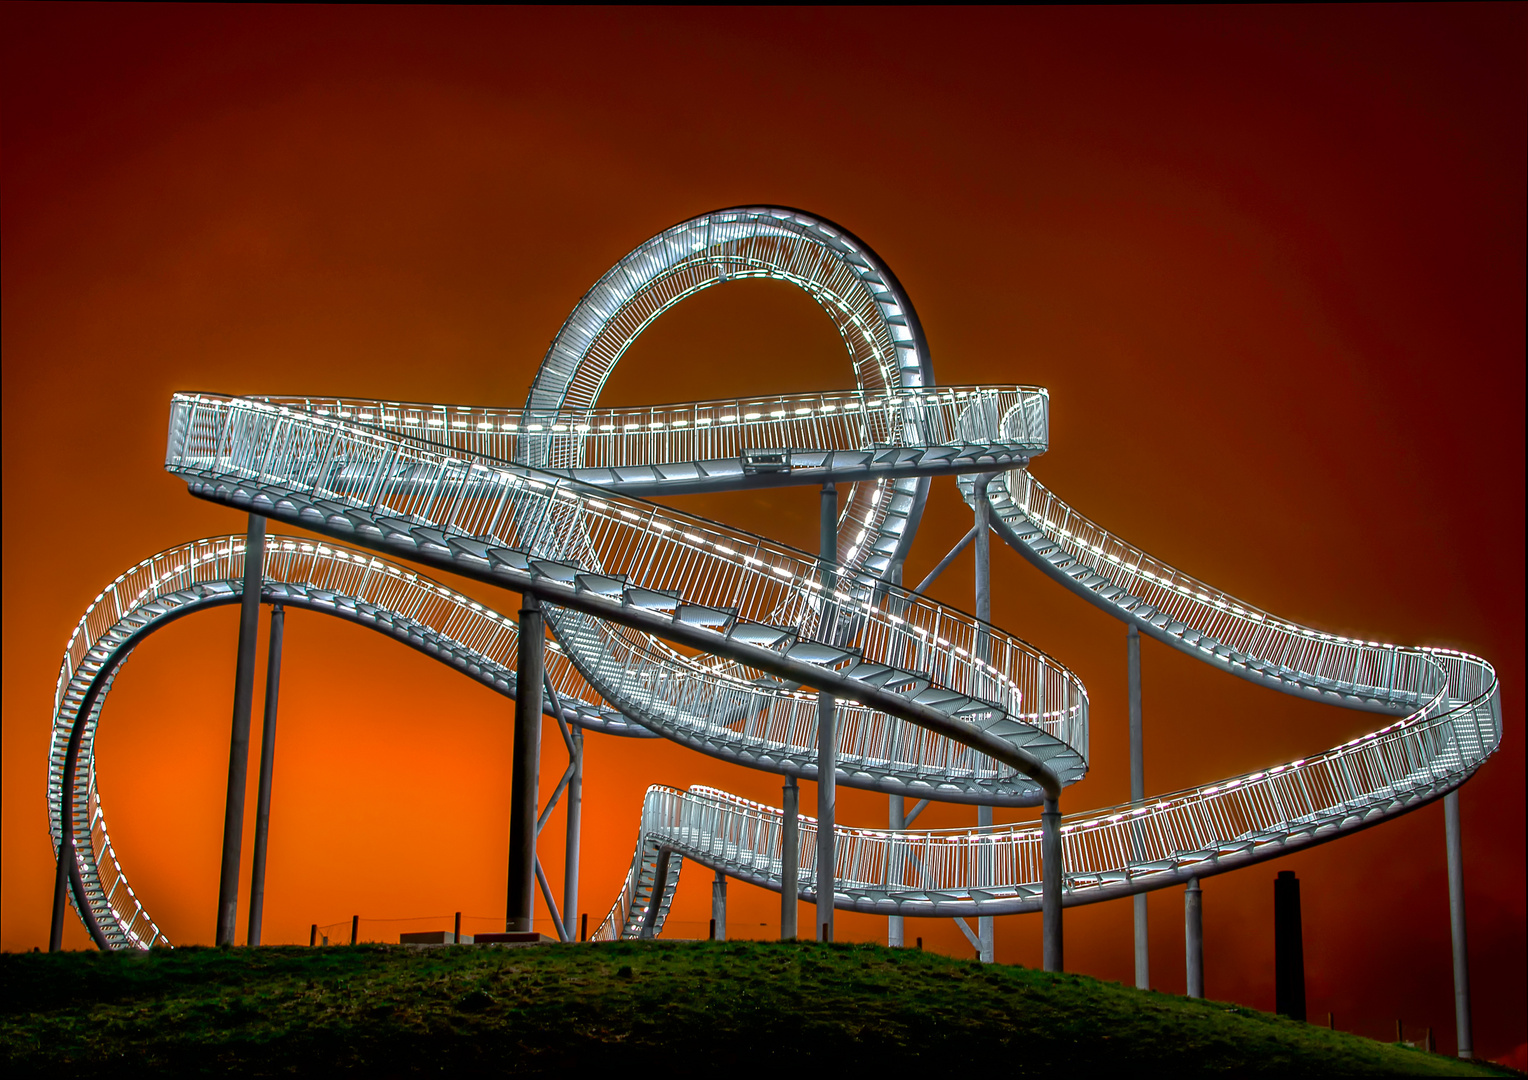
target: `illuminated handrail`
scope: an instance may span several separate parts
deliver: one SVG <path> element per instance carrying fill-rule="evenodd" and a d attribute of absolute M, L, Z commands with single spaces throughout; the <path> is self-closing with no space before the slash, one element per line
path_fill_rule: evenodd
<path fill-rule="evenodd" d="M 578 467 L 609 468 L 736 458 L 749 450 L 765 448 L 861 449 L 888 446 L 930 447 L 1005 443 L 1039 454 L 1048 446 L 1048 391 L 1038 387 L 937 387 L 874 394 L 850 390 L 621 408 L 545 411 L 476 406 L 293 396 L 258 396 L 252 399 L 454 447 L 465 454 L 536 464 L 555 470 Z M 973 427 L 971 407 L 994 418 L 983 431 Z M 999 440 L 997 417 L 1013 416 Z"/>
<path fill-rule="evenodd" d="M 363 542 L 426 543 L 468 566 L 482 566 L 496 550 L 534 572 L 595 580 L 594 588 L 617 589 L 634 605 L 673 593 L 697 619 L 715 618 L 721 635 L 775 636 L 787 652 L 822 646 L 852 672 L 904 687 L 907 694 L 982 731 L 1045 749 L 1048 764 L 1067 783 L 1085 772 L 1087 701 L 1083 686 L 1063 666 L 1009 634 L 903 589 L 843 581 L 823 603 L 824 569 L 817 560 L 765 539 L 520 465 L 447 451 L 442 447 L 267 403 L 209 395 L 176 395 L 167 467 L 207 492 L 244 490 L 253 507 L 313 528 L 344 529 Z M 761 742 L 805 773 L 815 768 L 815 707 L 812 696 L 777 684 L 746 664 L 680 654 L 648 634 L 579 612 L 553 607 L 547 619 L 606 702 L 658 731 L 719 754 L 757 760 Z M 912 792 L 935 787 L 949 798 L 1033 804 L 1039 790 L 1028 777 L 942 737 L 844 701 L 841 742 L 843 781 Z"/>
<path fill-rule="evenodd" d="M 1439 650 L 1431 653 L 1463 700 L 1434 702 L 1412 715 L 1313 757 L 1192 789 L 1063 818 L 1063 902 L 1069 906 L 1097 902 L 1224 872 L 1276 857 L 1414 808 L 1460 786 L 1499 745 L 1501 719 L 1495 670 L 1476 657 Z M 1042 872 L 1041 834 L 1034 823 L 986 828 L 897 831 L 835 827 L 835 907 L 869 912 L 932 916 L 993 915 L 1039 910 Z M 660 931 L 683 856 L 766 888 L 781 888 L 781 810 L 711 789 L 693 786 L 688 792 L 654 786 L 644 801 L 637 856 L 621 895 L 597 933 L 598 940 L 637 936 L 652 900 L 652 866 L 657 851 L 670 850 L 669 887 L 660 894 L 655 929 Z M 798 896 L 816 899 L 815 820 L 802 816 Z"/>
<path fill-rule="evenodd" d="M 1403 813 L 1460 785 L 1501 743 L 1500 693 L 1490 664 L 1466 654 L 1350 640 L 1280 620 L 1156 561 L 1075 512 L 1031 477 L 1025 467 L 1048 443 L 1048 396 L 1038 387 L 936 387 L 917 316 L 891 272 L 863 242 L 830 223 L 784 207 L 741 207 L 700 216 L 659 234 L 619 261 L 574 308 L 539 369 L 523 410 L 368 401 L 176 395 L 166 465 L 203 497 L 547 597 L 554 679 L 588 726 L 633 732 L 632 721 L 710 754 L 810 778 L 816 773 L 816 699 L 798 688 L 833 672 L 841 783 L 955 801 L 1032 806 L 1038 783 L 965 742 L 1069 784 L 1086 770 L 1088 697 L 1069 670 L 1005 632 L 886 582 L 905 555 L 931 475 L 955 473 L 975 499 L 974 474 L 989 474 L 993 529 L 1033 563 L 1084 597 L 1195 658 L 1280 690 L 1399 717 L 1382 729 L 1310 758 L 1156 799 L 1063 819 L 1064 902 L 1088 903 L 1228 870 Z M 820 303 L 844 339 L 858 389 L 617 410 L 594 407 L 607 376 L 644 327 L 687 295 L 740 276 L 794 282 Z M 101 697 L 83 719 L 84 686 L 106 689 L 144 627 L 238 595 L 242 547 L 225 538 L 179 567 L 141 564 L 98 597 L 71 641 L 60 680 L 50 772 L 50 814 L 62 815 L 60 716 L 90 739 L 72 792 L 88 905 L 114 927 L 109 945 L 131 947 L 162 940 L 118 868 L 94 786 L 93 741 Z M 884 914 L 995 914 L 1039 907 L 1039 829 L 1018 824 L 977 832 L 838 829 L 835 905 Z M 778 889 L 780 812 L 712 790 L 651 788 L 646 797 L 632 871 L 599 936 L 631 936 L 661 927 L 684 857 Z M 850 485 L 834 563 L 623 495 L 828 481 Z M 440 587 L 419 585 L 404 601 L 444 614 L 441 626 L 401 619 L 472 676 L 509 684 L 507 621 Z M 386 560 L 315 542 L 306 574 L 338 576 Z M 332 604 L 341 593 L 284 580 L 268 559 L 268 586 L 295 603 Z M 815 893 L 815 822 L 804 818 L 800 890 Z"/>
<path fill-rule="evenodd" d="M 1075 591 L 1110 607 L 1163 641 L 1243 675 L 1337 704 L 1397 714 L 1406 713 L 1444 690 L 1445 678 L 1432 651 L 1333 635 L 1285 620 L 1207 584 L 1130 545 L 1061 501 L 1023 468 L 997 475 L 988 490 L 996 518 L 1007 526 L 1013 546 Z"/>
<path fill-rule="evenodd" d="M 53 847 L 58 853 L 66 751 L 75 727 L 83 722 L 72 790 L 74 847 L 87 905 L 112 947 L 147 947 L 168 942 L 125 877 L 107 830 L 94 764 L 95 732 L 114 677 L 144 635 L 194 610 L 237 602 L 243 592 L 245 537 L 225 536 L 200 540 L 158 553 L 118 576 L 85 610 L 67 644 L 56 689 L 49 760 L 47 798 Z M 501 693 L 514 696 L 517 622 L 422 574 L 372 554 L 308 538 L 273 535 L 266 540 L 263 596 L 268 601 L 340 615 L 411 645 Z M 545 669 L 570 721 L 611 734 L 651 737 L 650 733 L 601 703 L 559 648 L 551 646 Z M 88 717 L 79 716 L 93 684 L 99 684 Z"/>

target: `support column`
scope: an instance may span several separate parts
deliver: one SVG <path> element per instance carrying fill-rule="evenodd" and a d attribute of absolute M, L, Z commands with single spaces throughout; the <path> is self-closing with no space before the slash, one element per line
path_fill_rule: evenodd
<path fill-rule="evenodd" d="M 284 607 L 277 603 L 272 610 L 269 635 L 267 677 L 265 693 L 261 756 L 255 825 L 248 938 L 248 946 L 260 946 L 262 937 L 263 906 L 275 745 L 284 626 Z"/>
<path fill-rule="evenodd" d="M 1462 840 L 1458 789 L 1448 793 L 1444 800 L 1448 883 L 1449 890 L 1458 1054 L 1463 1059 L 1473 1059 L 1473 1042 L 1465 900 L 1462 859 Z"/>
<path fill-rule="evenodd" d="M 1202 893 L 1196 876 L 1189 879 L 1185 893 L 1185 948 L 1186 970 L 1186 997 L 1204 998 L 1202 920 Z"/>
<path fill-rule="evenodd" d="M 727 878 L 723 871 L 716 869 L 712 893 L 712 913 L 711 917 L 715 925 L 715 941 L 726 941 Z"/>
<path fill-rule="evenodd" d="M 1294 872 L 1286 870 L 1278 873 L 1274 883 L 1275 992 L 1277 1013 L 1302 1021 L 1306 1019 L 1306 1001 L 1303 956 L 1303 938 L 1299 882 Z"/>
<path fill-rule="evenodd" d="M 517 670 L 517 692 L 515 702 L 506 928 L 507 932 L 531 932 L 533 928 L 536 852 L 536 831 L 539 803 L 539 768 L 545 645 L 544 615 L 536 597 L 526 594 L 519 612 Z"/>
<path fill-rule="evenodd" d="M 1127 627 L 1127 671 L 1129 726 L 1131 803 L 1138 805 L 1144 801 L 1144 778 L 1140 638 L 1137 628 L 1132 624 Z M 1147 895 L 1143 892 L 1133 895 L 1135 982 L 1136 989 L 1150 990 L 1148 908 Z M 1132 824 L 1132 843 L 1134 860 L 1141 861 L 1145 859 L 1143 828 L 1138 820 Z"/>
<path fill-rule="evenodd" d="M 988 914 L 977 918 L 978 955 L 981 963 L 993 963 L 995 959 L 995 945 L 994 918 Z M 984 842 L 978 849 L 980 881 L 983 885 L 992 885 L 994 870 L 993 848 Z M 992 806 L 981 805 L 977 809 L 979 834 L 991 834 L 994 822 L 994 815 Z"/>
<path fill-rule="evenodd" d="M 782 879 L 780 933 L 781 940 L 794 940 L 797 936 L 799 861 L 799 786 L 795 776 L 787 776 L 783 787 L 781 869 Z"/>
<path fill-rule="evenodd" d="M 816 937 L 825 941 L 833 941 L 834 897 L 836 882 L 835 805 L 836 799 L 836 759 L 835 698 L 830 694 L 820 691 L 817 698 L 818 710 L 818 756 L 816 874 Z"/>
<path fill-rule="evenodd" d="M 266 523 L 264 516 L 250 514 L 245 551 L 244 577 L 236 667 L 229 765 L 215 941 L 218 945 L 234 945 L 236 932 L 237 889 L 239 884 L 247 772 L 247 765 L 260 601 L 263 577 L 263 560 Z"/>
<path fill-rule="evenodd" d="M 61 787 L 60 812 L 60 842 L 57 853 L 49 942 L 49 953 L 62 951 L 63 926 L 69 891 L 72 887 L 77 904 L 82 913 L 88 912 L 83 893 L 76 885 L 78 874 L 74 837 L 74 793 L 72 780 L 75 775 L 84 723 L 77 719 L 67 747 Z M 88 707 L 93 704 L 88 698 L 83 704 Z M 80 716 L 89 714 L 82 708 Z"/>
<path fill-rule="evenodd" d="M 671 850 L 663 847 L 657 856 L 653 882 L 648 905 L 639 933 L 639 939 L 650 940 L 656 937 L 658 917 L 661 911 L 663 894 L 666 888 L 671 857 Z"/>
<path fill-rule="evenodd" d="M 1041 817 L 1042 831 L 1041 851 L 1042 867 L 1043 970 L 1050 972 L 1064 972 L 1062 913 L 1063 860 L 1058 799 L 1046 797 Z"/>
<path fill-rule="evenodd" d="M 905 827 L 905 797 L 892 794 L 889 798 L 889 829 L 894 832 L 901 832 Z M 904 945 L 904 917 L 899 915 L 888 916 L 888 947 L 899 948 Z M 894 841 L 891 847 L 891 856 L 895 861 L 890 868 L 890 877 L 893 882 L 900 880 L 901 868 L 900 864 L 902 856 Z"/>
<path fill-rule="evenodd" d="M 836 883 L 836 847 L 835 824 L 837 747 L 836 740 L 836 702 L 832 694 L 819 689 L 817 697 L 818 728 L 817 781 L 816 922 L 814 937 L 827 941 L 833 940 L 834 898 Z M 822 609 L 824 640 L 830 642 L 836 637 L 837 606 L 832 595 L 836 589 L 837 525 L 838 504 L 835 485 L 828 483 L 821 488 L 819 522 L 823 593 Z"/>
<path fill-rule="evenodd" d="M 582 778 L 583 767 L 584 735 L 582 727 L 576 723 L 569 726 L 573 744 L 572 771 L 565 793 L 566 813 L 565 881 L 563 895 L 563 920 L 571 933 L 578 914 L 581 828 Z"/>
<path fill-rule="evenodd" d="M 981 622 L 991 624 L 990 563 L 990 504 L 987 495 L 991 474 L 977 476 L 974 492 L 975 527 L 975 614 Z M 978 953 L 981 963 L 992 963 L 995 958 L 995 931 L 993 916 L 979 916 L 977 920 Z M 979 849 L 982 884 L 991 885 L 993 868 L 990 848 L 984 846 Z M 994 821 L 992 806 L 978 806 L 978 833 L 990 833 Z M 978 630 L 977 657 L 988 662 L 990 650 L 985 632 Z"/>
<path fill-rule="evenodd" d="M 905 797 L 898 795 L 889 795 L 889 830 L 900 831 L 906 828 L 906 814 Z M 903 947 L 905 940 L 905 924 L 904 917 L 897 915 L 888 916 L 888 946 L 894 948 Z M 900 586 L 902 581 L 902 565 L 899 560 L 892 565 L 888 578 L 891 584 Z M 901 856 L 893 845 L 892 850 L 896 863 L 890 867 L 892 880 L 898 879 L 901 872 Z"/>

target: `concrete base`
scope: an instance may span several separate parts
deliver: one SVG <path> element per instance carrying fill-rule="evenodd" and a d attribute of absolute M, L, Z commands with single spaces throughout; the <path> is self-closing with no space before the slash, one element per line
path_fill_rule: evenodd
<path fill-rule="evenodd" d="M 444 945 L 457 944 L 456 935 L 451 931 L 425 931 L 419 932 L 401 933 L 400 938 L 400 944 L 409 945 Z M 472 935 L 463 935 L 460 944 L 470 944 L 474 941 Z"/>
<path fill-rule="evenodd" d="M 470 937 L 471 943 L 478 945 L 496 944 L 517 945 L 555 943 L 557 939 L 534 931 L 523 932 L 480 933 Z"/>

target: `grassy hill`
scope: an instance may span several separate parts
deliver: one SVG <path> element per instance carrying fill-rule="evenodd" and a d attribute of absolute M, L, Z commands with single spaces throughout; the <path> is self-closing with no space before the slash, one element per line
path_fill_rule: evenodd
<path fill-rule="evenodd" d="M 1141 992 L 1082 976 L 1059 975 L 871 945 L 659 942 L 505 948 L 348 947 L 227 950 L 189 948 L 132 956 L 83 953 L 0 955 L 0 1051 L 7 1076 L 199 1071 L 262 1076 L 353 1072 L 381 1076 L 464 1071 L 528 1074 L 563 1071 L 573 1064 L 657 1068 L 663 1074 L 718 1067 L 746 1073 L 821 1064 L 946 1076 L 960 1068 L 1001 1069 L 1000 1075 L 1118 1071 L 1301 1075 L 1507 1075 L 1499 1070 L 1318 1028 L 1238 1006 Z"/>

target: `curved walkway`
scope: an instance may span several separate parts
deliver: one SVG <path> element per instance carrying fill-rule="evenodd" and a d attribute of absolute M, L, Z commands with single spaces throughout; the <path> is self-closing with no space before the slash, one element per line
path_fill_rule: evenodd
<path fill-rule="evenodd" d="M 1465 654 L 1350 641 L 1276 619 L 1154 561 L 1064 506 L 1026 471 L 1047 445 L 1047 394 L 1036 387 L 937 387 L 913 306 L 876 254 L 846 231 L 797 210 L 757 207 L 715 212 L 674 227 L 628 254 L 582 299 L 555 340 L 522 410 L 336 399 L 175 396 L 166 464 L 197 496 L 543 599 L 581 724 L 631 734 L 635 725 L 723 759 L 811 779 L 817 762 L 817 689 L 836 696 L 839 784 L 945 801 L 1031 806 L 1084 776 L 1087 765 L 1087 691 L 1065 666 L 999 629 L 895 584 L 932 476 L 959 475 L 968 500 L 988 500 L 993 530 L 1060 583 L 1166 643 L 1263 685 L 1397 718 L 1376 732 L 1310 759 L 1137 804 L 1065 819 L 1065 903 L 1098 901 L 1269 858 L 1409 810 L 1461 784 L 1500 743 L 1499 695 L 1491 666 Z M 841 331 L 858 383 L 856 390 L 629 409 L 596 409 L 599 389 L 632 340 L 665 309 L 711 284 L 753 275 L 789 280 L 812 294 Z M 994 914 L 1040 907 L 1040 830 L 1016 825 L 982 832 L 839 830 L 834 905 L 889 914 Z M 707 789 L 651 789 L 645 802 L 632 869 L 601 936 L 652 933 L 661 925 L 683 857 L 779 889 L 779 812 Z M 113 945 L 142 945 L 157 935 L 146 915 L 112 905 L 119 869 L 101 824 L 93 771 L 54 762 L 93 731 L 111 675 L 143 633 L 122 610 L 66 657 L 49 779 L 56 843 L 63 787 L 72 790 L 79 855 L 75 884 L 88 922 L 117 921 Z M 827 561 L 635 497 L 790 484 L 849 484 L 833 558 Z M 133 618 L 153 625 L 191 605 L 165 566 L 126 586 Z M 437 647 L 480 673 L 491 654 L 433 624 Z M 801 893 L 815 895 L 814 844 L 802 843 Z M 353 571 L 372 556 L 347 551 L 327 564 Z M 503 651 L 490 678 L 513 693 Z"/>
<path fill-rule="evenodd" d="M 243 591 L 245 537 L 223 536 L 199 540 L 161 552 L 123 573 L 94 599 L 71 636 L 58 679 L 49 759 L 48 798 L 55 848 L 59 844 L 60 800 L 71 743 L 77 755 L 71 783 L 76 860 L 74 892 L 87 900 L 80 916 L 101 948 L 142 947 L 169 943 L 129 884 L 111 840 L 97 782 L 94 752 L 99 717 L 117 674 L 143 639 L 190 614 L 241 602 Z M 503 695 L 514 697 L 517 681 L 513 666 L 518 638 L 516 622 L 411 569 L 361 551 L 300 537 L 272 535 L 265 542 L 263 601 L 335 616 L 377 631 L 430 656 Z M 546 672 L 561 701 L 564 720 L 613 735 L 655 737 L 608 707 L 595 702 L 565 656 L 554 647 L 547 657 Z"/>

